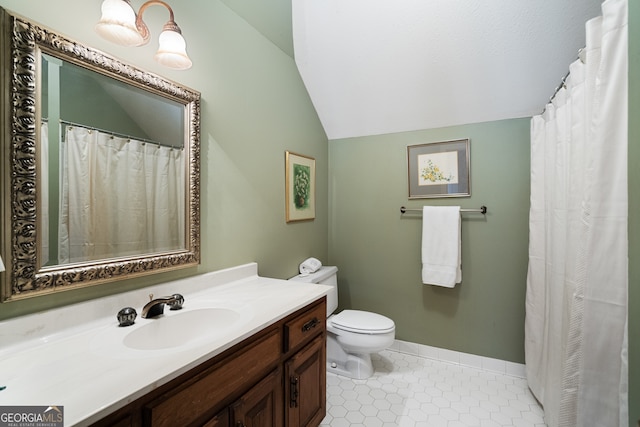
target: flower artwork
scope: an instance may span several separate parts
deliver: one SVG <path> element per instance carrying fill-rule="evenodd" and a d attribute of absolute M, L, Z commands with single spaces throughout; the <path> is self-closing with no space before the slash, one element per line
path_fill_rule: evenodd
<path fill-rule="evenodd" d="M 470 197 L 470 150 L 469 139 L 456 140 L 407 146 L 407 162 L 409 199 L 452 197 Z"/>
<path fill-rule="evenodd" d="M 452 152 L 436 153 L 422 155 L 418 156 L 419 174 L 419 185 L 429 185 L 456 184 L 458 181 L 458 160 L 457 151 Z"/>
<path fill-rule="evenodd" d="M 438 166 L 434 164 L 430 158 L 427 162 L 427 167 L 423 168 L 422 172 L 420 176 L 424 181 L 428 181 L 433 183 L 442 182 L 448 182 L 452 180 L 453 176 L 452 174 L 445 176 Z"/>

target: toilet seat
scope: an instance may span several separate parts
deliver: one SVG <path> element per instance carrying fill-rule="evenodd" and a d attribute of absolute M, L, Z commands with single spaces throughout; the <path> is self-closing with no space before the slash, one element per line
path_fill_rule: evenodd
<path fill-rule="evenodd" d="M 355 310 L 342 310 L 344 311 L 330 317 L 331 324 L 336 328 L 344 331 L 365 334 L 383 334 L 395 331 L 395 323 L 390 319 L 377 313 Z"/>

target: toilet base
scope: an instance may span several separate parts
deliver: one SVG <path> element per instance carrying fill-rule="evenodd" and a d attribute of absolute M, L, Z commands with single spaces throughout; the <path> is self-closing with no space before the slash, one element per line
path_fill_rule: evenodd
<path fill-rule="evenodd" d="M 337 341 L 336 336 L 330 332 L 327 335 L 327 371 L 333 373 L 355 379 L 365 379 L 371 377 L 374 371 L 373 365 L 370 353 L 347 353 Z"/>
<path fill-rule="evenodd" d="M 330 361 L 327 362 L 327 371 L 350 378 L 357 379 L 366 379 L 372 376 L 374 372 L 371 356 L 370 354 L 348 354 L 346 362 Z"/>

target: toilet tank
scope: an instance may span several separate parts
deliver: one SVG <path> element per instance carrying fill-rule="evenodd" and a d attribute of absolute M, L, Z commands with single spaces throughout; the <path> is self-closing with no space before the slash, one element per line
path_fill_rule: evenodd
<path fill-rule="evenodd" d="M 333 286 L 327 295 L 327 317 L 337 309 L 338 303 L 337 276 L 338 268 L 335 266 L 322 266 L 317 272 L 305 275 L 300 274 L 289 279 L 289 280 Z"/>

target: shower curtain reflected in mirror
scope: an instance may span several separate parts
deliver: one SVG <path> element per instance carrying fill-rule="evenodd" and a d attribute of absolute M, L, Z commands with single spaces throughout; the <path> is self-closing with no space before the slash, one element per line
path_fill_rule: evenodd
<path fill-rule="evenodd" d="M 183 150 L 116 136 L 79 126 L 66 126 L 65 135 L 60 152 L 60 197 L 58 221 L 58 264 L 64 264 L 146 254 L 185 248 L 185 211 L 181 208 L 185 199 Z"/>
<path fill-rule="evenodd" d="M 525 342 L 526 371 L 530 388 L 543 405 L 547 426 L 628 426 L 627 384 L 628 380 L 627 331 L 628 256 L 627 241 L 627 115 L 628 79 L 627 0 L 605 0 L 602 6 L 603 16 L 587 22 L 586 64 L 577 61 L 571 65 L 566 87 L 560 90 L 542 115 L 533 118 L 531 124 L 531 190 L 529 264 L 526 301 Z"/>

